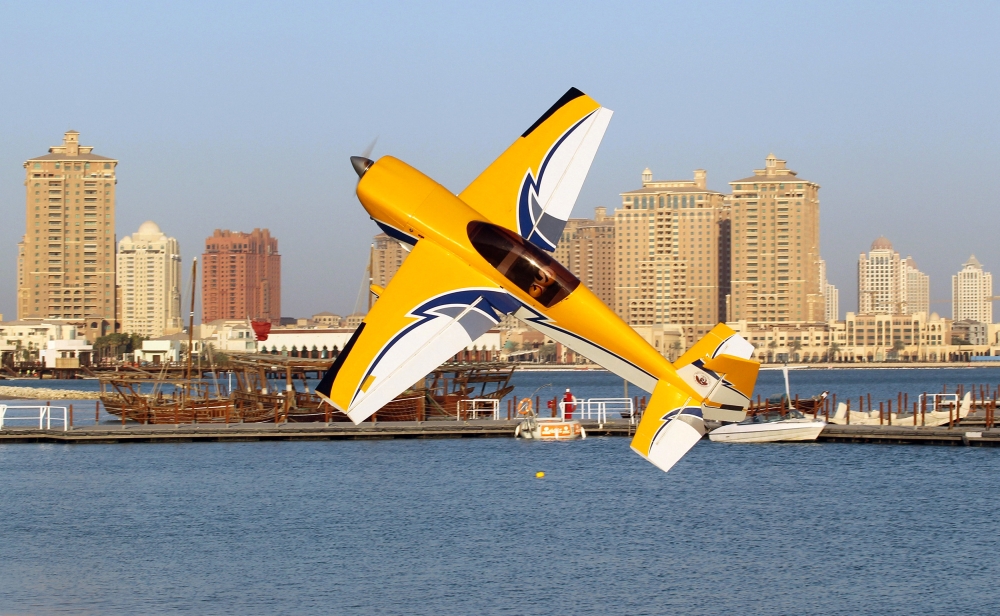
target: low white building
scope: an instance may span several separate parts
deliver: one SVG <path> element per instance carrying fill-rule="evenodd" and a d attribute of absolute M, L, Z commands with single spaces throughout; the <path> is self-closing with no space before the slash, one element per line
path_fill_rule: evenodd
<path fill-rule="evenodd" d="M 0 346 L 4 347 L 5 351 L 18 353 L 18 360 L 24 359 L 20 356 L 26 350 L 32 358 L 39 358 L 39 352 L 47 347 L 48 342 L 59 340 L 73 341 L 77 339 L 77 330 L 76 326 L 57 321 L 33 320 L 20 320 L 8 322 L 0 322 Z"/>
<path fill-rule="evenodd" d="M 39 351 L 39 359 L 46 368 L 78 368 L 82 365 L 87 365 L 91 363 L 93 348 L 86 340 L 82 339 L 64 339 L 47 341 L 45 348 Z"/>
<path fill-rule="evenodd" d="M 286 353 L 296 356 L 304 352 L 319 358 L 329 357 L 331 353 L 342 350 L 354 333 L 354 329 L 339 328 L 318 329 L 272 329 L 267 340 L 256 344 L 260 353 L 274 353 L 281 354 Z"/>
<path fill-rule="evenodd" d="M 175 338 L 159 338 L 161 339 L 147 340 L 143 341 L 141 349 L 134 351 L 134 358 L 137 363 L 147 362 L 154 365 L 158 365 L 162 363 L 175 363 L 180 361 L 182 346 L 181 341 Z"/>

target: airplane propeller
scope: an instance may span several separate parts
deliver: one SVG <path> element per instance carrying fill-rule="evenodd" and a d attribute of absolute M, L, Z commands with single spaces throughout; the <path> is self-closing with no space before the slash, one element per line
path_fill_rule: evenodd
<path fill-rule="evenodd" d="M 365 150 L 361 156 L 352 156 L 350 159 L 353 167 L 360 179 L 374 162 L 370 157 L 373 150 L 378 140 L 378 135 Z"/>

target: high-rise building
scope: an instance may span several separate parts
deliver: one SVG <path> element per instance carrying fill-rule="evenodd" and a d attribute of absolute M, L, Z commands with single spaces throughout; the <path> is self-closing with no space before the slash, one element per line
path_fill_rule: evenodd
<path fill-rule="evenodd" d="M 973 254 L 957 274 L 952 276 L 953 321 L 969 320 L 981 323 L 992 324 L 992 277 L 990 273 L 984 272 L 981 264 Z"/>
<path fill-rule="evenodd" d="M 139 334 L 150 338 L 178 332 L 181 328 L 181 259 L 177 240 L 162 233 L 154 221 L 145 221 L 136 232 L 119 241 L 117 259 L 117 281 L 121 296 L 122 332 Z"/>
<path fill-rule="evenodd" d="M 554 258 L 571 272 L 609 307 L 614 307 L 615 298 L 615 280 L 614 265 L 615 261 L 614 218 L 607 216 L 605 207 L 596 207 L 594 219 L 572 218 L 568 220 L 553 254 Z"/>
<path fill-rule="evenodd" d="M 828 322 L 839 320 L 839 290 L 827 280 L 826 265 L 825 260 L 819 259 L 820 285 L 823 290 L 825 309 L 825 316 L 824 320 Z"/>
<path fill-rule="evenodd" d="M 272 322 L 277 325 L 280 321 L 281 268 L 277 239 L 271 237 L 268 229 L 255 229 L 250 233 L 216 229 L 213 235 L 206 239 L 202 263 L 203 312 L 202 321 L 206 323 L 220 319 L 247 319 Z"/>
<path fill-rule="evenodd" d="M 858 275 L 859 285 L 858 290 L 859 314 L 905 314 L 907 282 L 900 256 L 895 252 L 891 243 L 886 237 L 880 236 L 873 242 L 867 255 L 862 253 L 859 258 Z"/>
<path fill-rule="evenodd" d="M 387 235 L 383 233 L 375 236 L 372 241 L 370 271 L 372 283 L 380 286 L 385 287 L 400 268 L 408 253 L 401 243 Z"/>
<path fill-rule="evenodd" d="M 859 314 L 898 314 L 902 315 L 922 313 L 929 313 L 929 277 L 918 269 L 912 257 L 901 258 L 887 238 L 881 236 L 873 242 L 869 254 L 860 254 L 858 269 L 858 290 Z"/>
<path fill-rule="evenodd" d="M 732 182 L 732 281 L 731 320 L 748 320 L 752 323 L 778 321 L 819 322 L 826 316 L 824 290 L 820 285 L 819 264 L 819 184 L 798 177 L 796 172 L 787 168 L 786 162 L 771 154 L 766 159 L 764 168 L 754 170 L 754 175 Z"/>
<path fill-rule="evenodd" d="M 49 148 L 48 154 L 24 162 L 26 195 L 26 232 L 18 246 L 18 319 L 59 319 L 86 322 L 88 338 L 113 332 L 117 312 L 115 280 L 115 197 L 117 160 L 94 154 L 92 146 L 80 146 L 78 131 L 67 131 L 61 145 Z"/>
<path fill-rule="evenodd" d="M 642 175 L 642 188 L 621 194 L 623 206 L 615 212 L 616 269 L 614 310 L 631 325 L 654 325 L 668 323 L 682 325 L 686 335 L 698 338 L 726 318 L 726 297 L 729 293 L 730 267 L 729 240 L 729 208 L 724 194 L 707 189 L 705 170 L 695 170 L 693 180 L 653 180 L 651 171 L 647 168 Z"/>
<path fill-rule="evenodd" d="M 903 270 L 906 277 L 906 299 L 905 314 L 930 314 L 930 293 L 929 276 L 919 270 L 913 258 L 909 256 L 901 262 Z"/>

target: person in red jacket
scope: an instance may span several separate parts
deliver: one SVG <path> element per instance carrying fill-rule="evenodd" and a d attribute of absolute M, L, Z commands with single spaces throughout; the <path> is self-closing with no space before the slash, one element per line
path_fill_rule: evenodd
<path fill-rule="evenodd" d="M 567 388 L 563 398 L 564 404 L 565 414 L 564 416 L 566 420 L 572 419 L 572 414 L 575 409 L 575 405 L 573 403 L 575 402 L 575 398 L 572 394 L 569 388 Z"/>

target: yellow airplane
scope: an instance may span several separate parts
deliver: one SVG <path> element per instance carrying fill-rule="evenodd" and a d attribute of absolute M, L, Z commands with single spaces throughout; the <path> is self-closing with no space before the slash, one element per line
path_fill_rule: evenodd
<path fill-rule="evenodd" d="M 754 347 L 721 322 L 672 365 L 546 251 L 554 251 L 613 113 L 572 87 L 458 196 L 416 169 L 388 155 L 375 162 L 363 156 L 350 159 L 360 178 L 355 191 L 362 205 L 382 230 L 411 250 L 408 257 L 386 288 L 371 287 L 378 300 L 314 391 L 358 424 L 490 329 L 508 313 L 652 394 L 630 447 L 663 470 L 668 470 L 705 434 L 705 419 L 736 421 L 744 419 L 760 364 L 750 360 Z"/>

